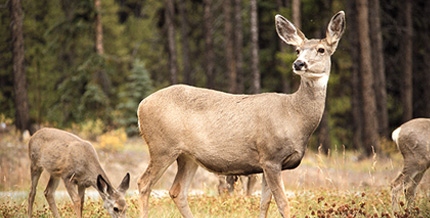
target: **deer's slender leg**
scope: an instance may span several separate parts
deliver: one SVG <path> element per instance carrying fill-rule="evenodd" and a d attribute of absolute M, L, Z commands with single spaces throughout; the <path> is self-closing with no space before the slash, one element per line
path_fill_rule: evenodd
<path fill-rule="evenodd" d="M 32 163 L 31 170 L 31 188 L 29 193 L 28 202 L 28 207 L 27 214 L 28 212 L 28 217 L 31 217 L 33 208 L 33 205 L 35 197 L 37 190 L 37 185 L 42 172 L 43 172 L 43 168 L 41 167 L 33 166 L 33 164 Z"/>
<path fill-rule="evenodd" d="M 78 193 L 80 200 L 80 213 L 82 214 L 85 199 L 85 191 L 86 187 L 84 186 L 78 186 Z"/>
<path fill-rule="evenodd" d="M 264 175 L 263 173 L 262 180 L 262 188 L 260 206 L 260 218 L 266 218 L 267 216 L 270 205 L 271 200 L 272 198 L 272 194 L 270 188 L 269 188 Z"/>
<path fill-rule="evenodd" d="M 403 189 L 403 185 L 404 175 L 402 171 L 391 184 L 392 194 L 392 205 L 393 211 L 398 211 L 399 209 L 398 204 L 399 192 Z"/>
<path fill-rule="evenodd" d="M 417 173 L 411 178 L 409 180 L 405 187 L 405 194 L 407 205 L 409 208 L 413 206 L 413 204 L 415 197 L 416 189 L 422 178 L 425 172 L 425 170 L 423 170 Z"/>
<path fill-rule="evenodd" d="M 423 176 L 426 170 L 425 166 L 421 165 L 418 159 L 406 157 L 404 161 L 404 166 L 401 173 L 399 175 L 392 183 L 392 199 L 393 211 L 398 211 L 398 196 L 400 191 L 404 191 L 405 196 L 408 207 L 412 206 L 413 200 L 414 202 L 416 188 Z"/>
<path fill-rule="evenodd" d="M 195 174 L 198 167 L 197 163 L 196 163 L 191 159 L 181 154 L 177 160 L 178 166 L 178 171 L 176 175 L 175 179 L 169 193 L 171 197 L 175 203 L 183 217 L 187 218 L 188 217 L 193 217 L 190 209 L 188 204 L 187 197 L 188 189 Z"/>
<path fill-rule="evenodd" d="M 264 172 L 264 176 L 266 180 L 267 184 L 273 195 L 277 205 L 282 217 L 287 218 L 291 217 L 290 216 L 290 212 L 289 203 L 287 197 L 286 197 L 282 179 L 281 176 L 281 168 L 280 164 L 274 164 L 269 162 L 269 163 L 264 164 L 263 170 Z"/>
<path fill-rule="evenodd" d="M 248 196 L 252 195 L 253 191 L 254 191 L 254 187 L 257 182 L 257 175 L 248 175 L 250 176 L 246 176 L 248 177 L 248 181 L 246 187 L 247 187 L 246 190 L 246 195 Z"/>
<path fill-rule="evenodd" d="M 176 160 L 177 156 L 172 156 L 168 157 L 164 156 L 151 155 L 150 162 L 146 170 L 138 180 L 139 197 L 140 203 L 140 211 L 141 217 L 148 218 L 149 198 L 152 187 L 159 179 L 163 174 L 168 167 L 172 164 L 174 160 Z"/>
<path fill-rule="evenodd" d="M 76 189 L 76 185 L 71 182 L 68 178 L 63 178 L 64 183 L 67 191 L 69 195 L 70 196 L 74 206 L 74 210 L 77 215 L 78 218 L 80 218 L 82 217 L 81 204 L 81 199 Z"/>
<path fill-rule="evenodd" d="M 238 176 L 228 175 L 230 176 L 226 176 L 227 189 L 230 196 L 231 195 L 234 193 L 235 184 L 236 180 L 237 182 Z"/>
<path fill-rule="evenodd" d="M 226 176 L 224 175 L 218 175 L 217 173 L 218 181 L 218 191 L 219 195 L 222 195 L 226 193 L 227 187 Z"/>
<path fill-rule="evenodd" d="M 57 208 L 54 197 L 55 190 L 56 190 L 59 184 L 60 179 L 51 175 L 47 186 L 44 192 L 45 197 L 47 201 L 54 216 L 54 217 L 59 218 L 60 216 L 60 215 Z"/>

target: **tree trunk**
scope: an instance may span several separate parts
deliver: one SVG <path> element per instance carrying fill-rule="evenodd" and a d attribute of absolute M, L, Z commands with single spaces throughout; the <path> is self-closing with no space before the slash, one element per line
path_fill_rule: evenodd
<path fill-rule="evenodd" d="M 374 86 L 374 78 L 372 69 L 371 48 L 369 33 L 368 6 L 367 0 L 357 0 L 358 22 L 358 26 L 359 28 L 358 35 L 360 47 L 360 65 L 361 75 L 363 104 L 362 105 L 364 114 L 363 141 L 362 139 L 365 155 L 368 157 L 372 155 L 373 151 L 379 152 L 378 120 L 377 115 L 375 94 L 373 84 Z"/>
<path fill-rule="evenodd" d="M 329 96 L 326 97 L 325 110 L 323 116 L 319 125 L 317 133 L 318 139 L 318 144 L 320 152 L 322 152 L 327 155 L 331 147 L 330 129 L 329 124 L 329 110 L 330 106 L 329 101 Z M 319 38 L 323 38 L 326 33 L 326 27 L 325 25 L 329 23 L 330 18 L 332 15 L 332 0 L 324 0 L 320 9 L 320 16 L 322 17 L 321 22 L 321 28 L 317 29 L 317 32 L 315 37 Z M 299 12 L 294 12 L 294 7 L 299 8 L 295 10 L 300 9 L 300 4 L 299 0 L 294 0 L 293 1 L 293 13 L 301 13 Z M 296 15 L 292 15 L 297 17 L 296 19 L 300 24 L 300 18 Z M 294 6 L 296 3 L 299 6 Z M 299 3 L 294 2 L 296 1 Z"/>
<path fill-rule="evenodd" d="M 102 15 L 101 14 L 101 0 L 94 0 L 94 6 L 96 14 L 95 21 L 95 43 L 96 53 L 101 56 L 105 55 L 104 54 L 103 37 L 103 28 L 101 20 Z M 96 82 L 98 84 L 102 87 L 103 92 L 108 96 L 111 94 L 111 82 L 108 76 L 104 70 L 105 69 L 100 69 L 96 71 L 94 75 L 93 75 Z"/>
<path fill-rule="evenodd" d="M 353 149 L 357 150 L 362 147 L 362 139 L 363 121 L 362 123 L 363 117 L 362 106 L 361 87 L 359 71 L 359 65 L 360 61 L 359 54 L 360 50 L 359 49 L 360 45 L 356 36 L 358 35 L 357 18 L 357 12 L 356 8 L 355 1 L 347 1 L 347 9 L 349 29 L 348 39 L 350 43 L 349 50 L 351 57 L 351 87 L 352 91 L 351 95 L 351 103 L 352 125 L 353 125 L 352 132 L 352 145 Z"/>
<path fill-rule="evenodd" d="M 189 47 L 188 32 L 189 26 L 188 28 L 188 23 L 186 17 L 186 7 L 185 9 L 186 4 L 185 0 L 180 0 L 179 3 L 179 12 L 181 20 L 181 36 L 182 46 L 182 59 L 183 67 L 184 83 L 187 84 L 192 84 L 192 80 L 191 77 L 192 73 L 190 61 L 189 56 Z"/>
<path fill-rule="evenodd" d="M 211 0 L 203 0 L 204 6 L 204 14 L 203 18 L 204 22 L 204 27 L 205 49 L 205 68 L 207 80 L 207 87 L 213 89 L 215 88 L 215 81 L 214 60 L 213 35 L 212 14 L 211 4 Z"/>
<path fill-rule="evenodd" d="M 11 30 L 13 62 L 14 99 L 16 111 L 15 116 L 15 124 L 17 128 L 21 131 L 28 130 L 32 132 L 30 128 L 30 124 L 29 109 L 27 93 L 27 85 L 24 62 L 25 60 L 24 43 L 22 27 L 23 21 L 23 15 L 21 1 L 19 0 L 12 0 L 9 2 L 10 6 L 10 17 L 11 21 L 10 28 Z"/>
<path fill-rule="evenodd" d="M 224 0 L 223 6 L 224 22 L 224 38 L 225 60 L 226 62 L 229 81 L 229 92 L 232 93 L 236 93 L 236 88 L 237 82 L 236 84 L 237 77 L 236 70 L 236 66 L 233 46 L 234 48 L 233 41 L 233 28 L 231 12 L 232 12 L 231 0 Z"/>
<path fill-rule="evenodd" d="M 279 70 L 280 68 L 279 73 L 282 79 L 282 92 L 285 93 L 290 93 L 291 91 L 291 84 L 290 84 L 292 80 L 292 70 L 288 70 L 290 69 L 282 58 L 278 58 L 277 63 Z M 287 45 L 281 40 L 276 40 L 278 41 L 279 53 L 283 54 L 283 53 L 287 52 Z M 277 0 L 277 8 L 280 12 L 282 8 L 285 7 L 282 0 Z"/>
<path fill-rule="evenodd" d="M 424 79 L 423 83 L 424 83 L 423 87 L 430 87 L 430 72 L 429 74 L 430 68 L 430 19 L 425 19 L 424 24 L 424 36 L 426 36 L 424 46 L 425 46 L 424 57 L 424 69 L 426 69 L 427 70 L 423 73 Z M 424 94 L 423 99 L 427 99 L 424 103 L 424 111 L 423 116 L 428 117 L 430 117 L 430 93 L 427 89 L 422 93 Z M 426 1 L 424 10 L 426 15 L 430 15 L 430 1 Z"/>
<path fill-rule="evenodd" d="M 401 4 L 403 8 L 399 9 L 401 14 L 402 26 L 404 31 L 402 34 L 401 52 L 403 57 L 403 61 L 401 62 L 403 74 L 401 92 L 401 98 L 403 107 L 402 122 L 405 122 L 413 118 L 413 113 L 413 80 L 412 76 L 413 70 L 412 62 L 413 50 L 412 38 L 413 34 L 412 17 L 412 1 L 405 1 L 404 4 Z"/>
<path fill-rule="evenodd" d="M 101 0 L 94 0 L 94 4 L 96 13 L 95 23 L 96 29 L 95 28 L 96 36 L 96 50 L 97 54 L 102 55 L 104 54 L 103 39 L 103 32 L 101 18 Z"/>
<path fill-rule="evenodd" d="M 236 89 L 236 93 L 243 93 L 244 91 L 244 85 L 243 64 L 243 52 L 242 54 L 243 46 L 243 40 L 242 19 L 241 7 L 242 1 L 240 0 L 235 0 L 234 13 L 235 32 L 234 45 L 235 43 L 234 49 L 235 49 L 234 53 L 236 60 L 236 84 L 237 82 Z"/>
<path fill-rule="evenodd" d="M 167 29 L 168 42 L 169 58 L 169 66 L 170 80 L 171 84 L 175 84 L 178 82 L 177 79 L 177 61 L 176 46 L 175 35 L 174 14 L 174 0 L 165 0 L 166 9 L 165 12 L 165 17 Z"/>
<path fill-rule="evenodd" d="M 301 0 L 291 0 L 292 17 L 292 21 L 296 28 L 301 29 Z M 300 80 L 291 80 L 293 81 L 292 85 L 292 89 L 295 90 L 297 90 L 300 84 Z M 295 52 L 295 48 L 291 47 L 289 47 L 290 50 L 294 52 Z M 292 71 L 292 76 L 296 76 L 295 75 Z"/>
<path fill-rule="evenodd" d="M 381 26 L 380 15 L 380 4 L 379 0 L 369 0 L 369 5 L 370 15 L 369 19 L 370 37 L 372 52 L 372 67 L 374 71 L 375 90 L 375 94 L 378 114 L 379 134 L 384 137 L 389 137 L 388 128 L 389 123 L 388 119 L 387 98 L 386 87 L 385 68 L 383 50 L 383 46 Z"/>
<path fill-rule="evenodd" d="M 328 113 L 327 109 L 326 109 L 323 114 L 319 127 L 318 134 L 318 141 L 319 151 L 321 148 L 321 152 L 322 152 L 327 155 L 331 147 L 331 143 L 330 134 Z M 326 101 L 326 105 L 327 107 L 327 103 Z"/>
<path fill-rule="evenodd" d="M 255 93 L 260 93 L 260 82 L 259 61 L 259 57 L 258 36 L 258 23 L 257 4 L 257 0 L 251 0 L 250 2 L 251 6 L 250 11 L 251 9 L 250 17 L 251 15 L 251 70 L 253 77 L 252 88 L 252 92 Z"/>
<path fill-rule="evenodd" d="M 292 21 L 296 28 L 301 29 L 301 0 L 292 0 Z"/>

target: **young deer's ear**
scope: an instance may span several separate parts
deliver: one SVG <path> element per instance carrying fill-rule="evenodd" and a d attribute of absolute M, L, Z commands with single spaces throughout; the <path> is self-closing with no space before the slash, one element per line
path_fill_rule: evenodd
<path fill-rule="evenodd" d="M 118 191 L 124 194 L 129 188 L 130 176 L 130 175 L 128 172 L 125 177 L 123 179 L 121 183 L 118 187 Z"/>
<path fill-rule="evenodd" d="M 304 34 L 298 29 L 289 21 L 287 19 L 280 15 L 276 15 L 275 18 L 276 26 L 276 30 L 278 34 L 279 37 L 286 43 L 293 46 L 299 46 L 303 43 L 306 38 Z"/>
<path fill-rule="evenodd" d="M 346 25 L 345 15 L 344 11 L 340 11 L 332 17 L 328 25 L 326 33 L 326 39 L 328 43 L 332 48 L 332 54 L 336 50 L 338 43 L 344 32 Z"/>
<path fill-rule="evenodd" d="M 106 195 L 111 195 L 113 193 L 112 188 L 101 175 L 98 175 L 97 180 L 97 189 L 102 193 Z"/>

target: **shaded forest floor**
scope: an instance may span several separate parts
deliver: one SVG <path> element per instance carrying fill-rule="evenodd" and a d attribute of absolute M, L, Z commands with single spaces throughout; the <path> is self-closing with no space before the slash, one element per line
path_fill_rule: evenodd
<path fill-rule="evenodd" d="M 394 153 L 387 157 L 375 157 L 359 161 L 357 153 L 337 148 L 327 156 L 308 150 L 300 166 L 293 170 L 283 171 L 283 177 L 288 196 L 292 201 L 292 207 L 299 202 L 301 198 L 313 199 L 319 203 L 314 208 L 320 208 L 320 197 L 327 198 L 343 195 L 342 199 L 346 199 L 345 203 L 351 203 L 354 196 L 359 197 L 364 193 L 371 193 L 376 196 L 383 196 L 383 201 L 379 200 L 378 204 L 386 205 L 384 210 L 368 209 L 381 214 L 390 210 L 391 201 L 389 187 L 390 182 L 396 177 L 402 166 L 402 159 L 400 154 Z M 27 140 L 20 141 L 16 135 L 3 132 L 0 136 L 0 190 L 3 194 L 2 207 L 4 207 L 6 199 L 19 207 L 26 208 L 26 198 L 30 184 L 29 161 L 27 151 Z M 118 185 L 126 172 L 130 172 L 131 176 L 130 189 L 128 193 L 132 202 L 137 200 L 137 179 L 146 168 L 149 158 L 146 146 L 140 137 L 129 138 L 120 149 L 113 150 L 97 149 L 101 163 L 114 185 Z M 218 197 L 217 188 L 218 180 L 217 176 L 199 167 L 190 189 L 198 195 L 191 194 L 191 205 L 201 198 L 211 201 L 215 204 L 219 203 L 232 202 L 226 196 Z M 166 202 L 171 211 L 175 211 L 173 202 L 169 199 L 167 192 L 170 187 L 176 172 L 176 164 L 173 164 L 166 172 L 154 188 L 153 196 L 158 195 L 161 200 L 155 200 L 151 198 L 154 203 Z M 429 208 L 430 192 L 430 174 L 427 173 L 418 187 L 417 192 L 419 201 L 426 204 L 425 208 L 421 208 L 421 214 L 425 213 L 430 214 Z M 254 196 L 248 199 L 243 199 L 242 186 L 239 181 L 232 199 L 256 205 L 254 209 L 258 211 L 259 192 L 261 179 L 259 178 Z M 37 198 L 41 205 L 47 204 L 43 198 L 43 192 L 48 180 L 48 174 L 44 172 L 39 182 Z M 334 203 L 337 207 L 332 206 L 336 211 L 343 203 L 337 198 L 323 206 L 328 210 Z M 311 209 L 302 209 L 301 215 L 311 213 Z M 20 197 L 14 197 L 14 192 L 26 193 Z M 64 184 L 60 184 L 58 191 L 64 190 Z M 277 217 L 276 206 L 272 206 L 273 212 Z M 68 196 L 66 201 L 58 201 L 68 205 Z M 95 205 L 99 199 L 95 198 Z"/>

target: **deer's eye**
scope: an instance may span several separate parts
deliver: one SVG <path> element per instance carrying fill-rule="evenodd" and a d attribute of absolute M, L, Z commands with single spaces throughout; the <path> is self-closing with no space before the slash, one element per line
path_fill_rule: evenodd
<path fill-rule="evenodd" d="M 325 51 L 325 49 L 324 48 L 320 48 L 316 51 L 319 53 L 323 54 Z"/>
<path fill-rule="evenodd" d="M 117 207 L 115 207 L 113 208 L 114 212 L 119 212 L 119 208 Z"/>
<path fill-rule="evenodd" d="M 297 56 L 299 53 L 300 55 L 300 49 L 296 49 Z"/>

